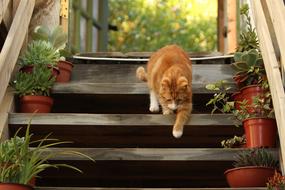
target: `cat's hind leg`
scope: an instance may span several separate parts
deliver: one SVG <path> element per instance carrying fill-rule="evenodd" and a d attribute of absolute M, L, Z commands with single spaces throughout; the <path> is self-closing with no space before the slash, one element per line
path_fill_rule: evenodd
<path fill-rule="evenodd" d="M 159 103 L 156 95 L 154 91 L 152 90 L 150 90 L 150 105 L 149 110 L 152 112 L 158 112 L 159 110 Z"/>

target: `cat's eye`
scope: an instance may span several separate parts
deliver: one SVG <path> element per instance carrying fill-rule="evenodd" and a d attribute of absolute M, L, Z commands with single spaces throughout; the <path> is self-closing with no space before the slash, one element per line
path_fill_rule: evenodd
<path fill-rule="evenodd" d="M 177 99 L 177 103 L 179 103 L 183 102 L 183 99 Z"/>
<path fill-rule="evenodd" d="M 166 99 L 167 102 L 171 102 L 173 100 L 169 99 Z"/>

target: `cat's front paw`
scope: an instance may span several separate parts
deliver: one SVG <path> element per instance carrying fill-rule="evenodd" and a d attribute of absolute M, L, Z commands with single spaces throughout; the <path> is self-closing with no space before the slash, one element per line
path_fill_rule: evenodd
<path fill-rule="evenodd" d="M 159 112 L 159 105 L 155 104 L 152 105 L 151 104 L 149 108 L 150 112 Z"/>
<path fill-rule="evenodd" d="M 172 133 L 175 138 L 179 138 L 183 135 L 183 131 L 178 130 L 180 131 L 174 130 L 173 129 Z"/>

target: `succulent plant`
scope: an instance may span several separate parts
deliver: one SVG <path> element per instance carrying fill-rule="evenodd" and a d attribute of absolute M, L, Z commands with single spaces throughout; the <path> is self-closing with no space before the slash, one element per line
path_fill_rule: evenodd
<path fill-rule="evenodd" d="M 274 156 L 267 150 L 269 149 L 261 148 L 255 148 L 253 149 L 243 150 L 236 155 L 234 164 L 232 164 L 236 167 L 251 166 L 262 166 L 266 167 L 277 168 L 279 163 L 278 164 L 278 160 L 274 158 Z"/>
<path fill-rule="evenodd" d="M 46 67 L 41 68 L 36 66 L 34 72 L 30 73 L 20 72 L 16 73 L 15 78 L 10 84 L 11 87 L 14 88 L 16 95 L 17 93 L 20 97 L 26 95 L 38 95 L 49 96 L 50 94 L 50 90 L 55 82 L 55 77 L 51 77 L 51 69 Z"/>
<path fill-rule="evenodd" d="M 269 178 L 268 180 L 267 187 L 268 190 L 285 190 L 285 176 L 282 176 L 276 169 L 274 175 L 274 176 Z"/>
<path fill-rule="evenodd" d="M 247 51 L 253 49 L 260 51 L 259 50 L 259 43 L 256 32 L 255 28 L 253 27 L 251 23 L 251 19 L 249 15 L 249 8 L 248 4 L 244 4 L 241 8 L 240 11 L 240 15 L 246 18 L 245 19 L 246 28 L 241 32 L 240 37 L 238 44 L 237 50 L 235 51 L 240 52 Z"/>
<path fill-rule="evenodd" d="M 56 66 L 56 65 L 59 60 L 60 56 L 59 52 L 56 52 L 51 43 L 41 40 L 36 40 L 38 41 L 33 41 L 28 45 L 27 49 L 24 54 L 24 55 L 20 57 L 19 62 L 20 66 L 22 67 L 32 65 L 36 66 L 41 65 L 45 65 Z"/>

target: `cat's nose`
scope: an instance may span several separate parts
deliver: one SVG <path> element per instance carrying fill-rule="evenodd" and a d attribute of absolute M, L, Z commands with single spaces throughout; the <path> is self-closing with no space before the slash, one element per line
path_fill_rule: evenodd
<path fill-rule="evenodd" d="M 173 102 L 170 104 L 168 104 L 168 108 L 172 110 L 173 111 L 175 111 L 177 108 L 177 104 Z"/>

